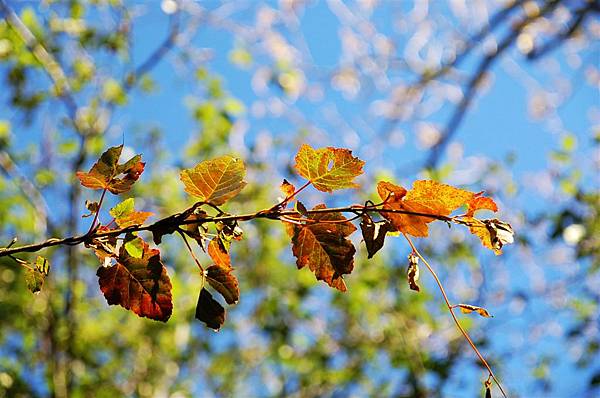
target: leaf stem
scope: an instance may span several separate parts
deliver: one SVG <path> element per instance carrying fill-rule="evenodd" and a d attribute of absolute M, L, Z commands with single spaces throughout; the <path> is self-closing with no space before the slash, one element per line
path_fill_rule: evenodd
<path fill-rule="evenodd" d="M 86 235 L 87 235 L 91 234 L 94 229 L 99 216 L 99 213 L 101 209 L 107 190 L 106 187 L 102 192 L 94 218 Z"/>
<path fill-rule="evenodd" d="M 466 331 L 461 325 L 453 310 L 455 307 L 450 302 L 443 286 L 438 276 L 430 265 L 417 249 L 408 235 L 403 232 L 403 235 L 411 247 L 414 253 L 416 253 L 426 266 L 436 282 L 446 304 L 456 326 L 467 341 L 482 363 L 487 370 L 489 375 L 488 380 L 490 376 L 497 385 L 501 392 L 504 398 L 508 398 L 502 386 L 494 374 L 491 368 Z"/>
<path fill-rule="evenodd" d="M 200 262 L 195 255 L 184 233 L 179 229 L 176 231 L 179 233 L 183 240 L 190 254 L 201 271 L 203 278 L 205 277 L 205 271 L 203 267 Z"/>
<path fill-rule="evenodd" d="M 306 183 L 299 188 L 295 190 L 295 191 L 280 202 L 274 205 L 265 212 L 270 212 L 274 211 L 279 208 L 283 208 L 286 204 L 298 194 L 311 184 L 311 181 L 307 181 Z"/>

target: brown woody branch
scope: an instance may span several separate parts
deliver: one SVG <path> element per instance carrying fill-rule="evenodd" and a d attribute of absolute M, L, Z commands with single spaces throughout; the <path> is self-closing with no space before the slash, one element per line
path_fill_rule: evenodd
<path fill-rule="evenodd" d="M 61 238 L 51 238 L 42 242 L 19 246 L 0 249 L 0 257 L 3 257 L 25 252 L 36 252 L 43 249 L 56 246 L 74 246 L 91 241 L 96 238 L 116 236 L 126 233 L 145 231 L 163 231 L 169 227 L 177 227 L 189 224 L 198 224 L 222 222 L 231 222 L 248 221 L 256 219 L 268 219 L 279 220 L 285 217 L 300 215 L 293 210 L 269 209 L 251 213 L 236 215 L 198 216 L 192 219 L 188 219 L 195 209 L 204 205 L 211 206 L 205 202 L 197 202 L 185 211 L 165 217 L 151 224 L 114 229 L 106 231 L 100 231 L 96 228 L 86 234 Z M 374 205 L 370 206 L 356 205 L 351 206 L 309 210 L 307 214 L 333 213 L 335 212 L 361 214 L 365 212 L 393 213 L 432 218 L 447 222 L 455 221 L 455 218 L 442 215 L 392 209 L 382 209 Z M 303 219 L 308 221 L 311 219 Z"/>

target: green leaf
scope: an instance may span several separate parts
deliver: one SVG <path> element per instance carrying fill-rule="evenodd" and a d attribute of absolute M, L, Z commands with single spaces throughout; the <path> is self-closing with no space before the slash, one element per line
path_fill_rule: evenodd
<path fill-rule="evenodd" d="M 115 219 L 121 218 L 130 214 L 134 211 L 134 198 L 129 198 L 114 206 L 108 213 Z"/>
<path fill-rule="evenodd" d="M 126 241 L 124 245 L 126 250 L 131 257 L 139 259 L 142 258 L 143 254 L 144 247 L 144 243 L 141 238 L 137 237 L 135 239 L 132 235 L 130 238 L 131 239 Z"/>
<path fill-rule="evenodd" d="M 135 211 L 133 198 L 128 198 L 111 209 L 109 213 L 115 220 L 115 221 L 120 228 L 125 228 L 129 226 L 137 225 L 141 225 L 145 222 L 147 218 L 154 214 L 150 212 Z"/>
<path fill-rule="evenodd" d="M 48 260 L 42 256 L 38 256 L 34 267 L 26 270 L 26 281 L 28 288 L 32 293 L 36 293 L 40 291 L 44 283 L 45 279 L 48 274 L 50 266 Z"/>

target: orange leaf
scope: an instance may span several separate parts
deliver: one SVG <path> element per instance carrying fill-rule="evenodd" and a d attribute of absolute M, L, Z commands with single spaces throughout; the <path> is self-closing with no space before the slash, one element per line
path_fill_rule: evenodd
<path fill-rule="evenodd" d="M 232 269 L 230 255 L 224 247 L 218 238 L 213 238 L 210 242 L 208 246 L 208 253 L 217 266 L 226 269 Z"/>
<path fill-rule="evenodd" d="M 144 170 L 144 164 L 141 160 L 141 155 L 136 155 L 124 164 L 117 164 L 123 148 L 123 144 L 119 146 L 110 148 L 102 154 L 100 158 L 87 173 L 79 171 L 76 174 L 82 185 L 91 189 L 106 189 L 115 194 L 123 193 L 129 190 L 133 184 L 137 181 Z M 116 178 L 123 174 L 123 178 Z"/>
<path fill-rule="evenodd" d="M 458 304 L 457 306 L 462 310 L 460 311 L 466 314 L 474 312 L 477 312 L 480 316 L 485 317 L 492 317 L 487 310 L 481 307 L 476 306 L 467 304 Z"/>
<path fill-rule="evenodd" d="M 478 192 L 480 193 L 475 194 L 473 198 L 467 203 L 468 210 L 466 214 L 467 216 L 472 217 L 476 211 L 485 209 L 495 212 L 499 211 L 497 205 L 492 198 L 482 196 L 483 192 Z"/>
<path fill-rule="evenodd" d="M 235 196 L 245 187 L 246 183 L 244 180 L 245 172 L 245 167 L 243 161 L 237 158 L 226 155 L 215 159 L 201 162 L 193 168 L 183 170 L 180 174 L 180 179 L 184 184 L 186 192 L 202 201 L 210 202 L 215 205 L 220 205 Z"/>
<path fill-rule="evenodd" d="M 285 179 L 284 179 L 280 186 L 280 191 L 284 194 L 284 198 L 290 197 L 295 191 L 296 190 L 295 186 Z"/>
<path fill-rule="evenodd" d="M 464 205 L 474 197 L 474 193 L 434 181 L 430 180 L 419 180 L 414 182 L 411 190 L 407 192 L 404 200 L 408 202 L 415 202 L 430 208 L 429 213 L 446 216 L 451 214 L 456 209 Z"/>
<path fill-rule="evenodd" d="M 354 178 L 361 174 L 364 161 L 352 156 L 351 150 L 329 147 L 315 150 L 310 145 L 303 144 L 295 157 L 296 163 L 295 167 L 299 174 L 311 182 L 316 189 L 325 192 L 332 192 L 333 190 L 358 187 L 356 183 L 353 182 Z"/>
<path fill-rule="evenodd" d="M 136 258 L 130 255 L 123 244 L 120 250 L 119 256 L 115 265 L 108 267 L 101 266 L 97 272 L 100 287 L 109 305 L 117 304 L 135 313 L 139 316 L 166 322 L 171 315 L 173 306 L 171 292 L 172 286 L 166 268 L 160 259 L 160 252 L 156 249 L 150 249 L 147 243 L 142 241 L 142 258 Z"/>
<path fill-rule="evenodd" d="M 419 180 L 414 183 L 412 189 L 408 191 L 402 187 L 383 181 L 379 182 L 377 187 L 380 197 L 386 202 L 382 209 L 391 210 L 401 210 L 409 212 L 446 216 L 450 215 L 456 209 L 464 205 L 476 195 L 470 192 L 444 184 L 428 180 Z M 390 221 L 397 230 L 418 237 L 428 237 L 428 224 L 437 218 L 407 214 L 383 212 L 380 214 Z"/>
<path fill-rule="evenodd" d="M 382 208 L 385 210 L 401 210 L 419 213 L 430 214 L 430 209 L 427 207 L 418 203 L 404 201 L 403 198 L 407 192 L 404 188 L 385 181 L 380 181 L 377 186 L 378 192 L 381 198 L 386 201 Z M 380 214 L 389 221 L 396 230 L 418 237 L 426 237 L 428 233 L 427 223 L 435 220 L 433 218 L 397 213 L 381 212 Z"/>
<path fill-rule="evenodd" d="M 310 270 L 314 272 L 317 280 L 323 280 L 329 285 L 341 291 L 346 291 L 346 286 L 343 280 L 342 275 L 351 273 L 353 269 L 355 249 L 351 241 L 346 238 L 357 229 L 349 222 L 339 213 L 319 213 L 313 215 L 305 225 L 293 225 L 292 250 L 297 260 L 296 264 L 299 269 L 308 266 Z M 325 209 L 325 205 L 319 204 L 312 210 Z M 328 221 L 336 221 L 334 224 Z"/>

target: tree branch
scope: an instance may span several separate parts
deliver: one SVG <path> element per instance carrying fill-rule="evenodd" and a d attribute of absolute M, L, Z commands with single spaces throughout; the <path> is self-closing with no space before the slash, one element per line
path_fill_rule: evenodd
<path fill-rule="evenodd" d="M 146 225 L 132 226 L 105 231 L 93 230 L 87 234 L 62 238 L 52 238 L 42 242 L 20 246 L 0 249 L 0 257 L 3 257 L 25 252 L 36 252 L 43 249 L 55 246 L 74 246 L 91 241 L 96 238 L 116 236 L 126 233 L 145 231 L 161 231 L 168 227 L 176 227 L 189 224 L 197 224 L 223 222 L 246 221 L 257 219 L 266 219 L 279 220 L 283 217 L 300 215 L 295 210 L 284 210 L 270 209 L 239 215 L 225 215 L 198 217 L 187 219 L 195 209 L 203 205 L 210 205 L 205 202 L 198 202 L 183 212 L 165 217 L 151 224 Z M 432 218 L 447 222 L 453 222 L 455 218 L 441 215 L 392 209 L 381 209 L 376 205 L 367 206 L 359 205 L 350 205 L 352 206 L 308 210 L 306 214 L 317 214 L 338 212 L 360 214 L 366 212 L 393 213 Z M 310 222 L 310 219 L 299 219 L 297 220 Z"/>

